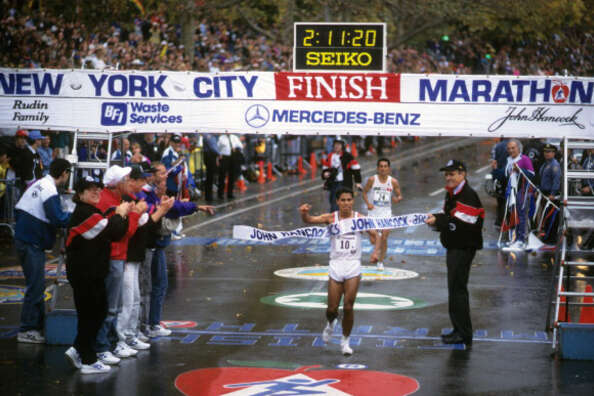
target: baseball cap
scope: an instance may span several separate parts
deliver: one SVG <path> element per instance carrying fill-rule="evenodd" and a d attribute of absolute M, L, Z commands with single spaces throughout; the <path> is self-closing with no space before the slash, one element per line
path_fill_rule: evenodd
<path fill-rule="evenodd" d="M 93 187 L 103 188 L 103 184 L 100 180 L 89 175 L 80 179 L 77 183 L 75 187 L 76 194 L 80 194 L 86 190 Z"/>
<path fill-rule="evenodd" d="M 26 137 L 28 136 L 28 132 L 27 131 L 23 129 L 18 129 L 15 135 L 15 136 L 20 137 Z"/>
<path fill-rule="evenodd" d="M 467 170 L 465 165 L 463 162 L 456 160 L 450 159 L 444 167 L 440 168 L 440 171 L 453 171 L 451 170 L 465 171 Z"/>
<path fill-rule="evenodd" d="M 171 136 L 170 141 L 177 143 L 181 142 L 181 136 L 177 134 L 175 134 Z"/>
<path fill-rule="evenodd" d="M 106 171 L 103 177 L 103 182 L 106 186 L 110 186 L 112 187 L 122 181 L 125 177 L 131 173 L 132 168 L 128 167 L 121 167 L 118 165 L 113 165 Z"/>
<path fill-rule="evenodd" d="M 28 137 L 29 139 L 34 140 L 39 140 L 44 139 L 39 130 L 33 130 L 29 132 Z"/>
<path fill-rule="evenodd" d="M 543 150 L 546 151 L 557 151 L 557 147 L 555 145 L 548 143 L 544 145 Z"/>
<path fill-rule="evenodd" d="M 150 168 L 146 168 L 141 165 L 134 165 L 136 166 L 132 166 L 132 169 L 129 175 L 130 178 L 136 180 L 141 179 L 145 179 L 151 176 L 152 176 L 152 171 Z"/>

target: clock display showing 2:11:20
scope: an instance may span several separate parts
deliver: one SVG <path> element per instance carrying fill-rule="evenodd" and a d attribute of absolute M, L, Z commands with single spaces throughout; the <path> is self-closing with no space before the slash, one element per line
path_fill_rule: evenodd
<path fill-rule="evenodd" d="M 311 29 L 305 29 L 305 34 L 302 42 L 304 47 L 309 47 L 313 46 L 317 47 L 321 46 L 334 47 L 342 46 L 351 47 L 375 47 L 377 42 L 377 29 L 337 29 L 336 31 L 331 29 L 322 32 Z M 320 36 L 320 33 L 326 33 L 327 37 L 325 38 Z"/>

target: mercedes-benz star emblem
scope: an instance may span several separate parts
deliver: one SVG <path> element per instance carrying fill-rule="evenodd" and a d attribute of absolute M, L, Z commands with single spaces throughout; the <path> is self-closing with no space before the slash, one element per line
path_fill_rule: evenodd
<path fill-rule="evenodd" d="M 248 125 L 254 128 L 260 128 L 264 126 L 268 123 L 270 117 L 270 113 L 268 109 L 264 105 L 258 104 L 254 104 L 247 109 L 245 115 L 245 120 Z"/>

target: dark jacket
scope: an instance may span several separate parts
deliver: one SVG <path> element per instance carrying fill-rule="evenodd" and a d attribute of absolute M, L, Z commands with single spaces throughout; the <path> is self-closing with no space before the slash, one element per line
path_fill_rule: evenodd
<path fill-rule="evenodd" d="M 128 228 L 128 220 L 116 214 L 108 218 L 104 216 L 100 210 L 93 206 L 85 203 L 78 203 L 70 219 L 66 248 L 66 265 L 68 278 L 91 278 L 101 280 L 105 278 L 109 271 L 110 251 L 110 246 L 113 241 L 117 241 L 125 236 Z"/>
<path fill-rule="evenodd" d="M 147 212 L 149 214 L 148 219 L 142 226 L 139 221 L 139 226 L 134 234 L 130 239 L 128 245 L 127 257 L 126 262 L 143 262 L 146 254 L 146 249 L 156 233 L 161 224 L 160 222 L 155 223 L 151 217 L 152 213 L 156 210 L 156 206 L 150 206 Z M 129 202 L 131 201 L 138 202 L 139 199 L 128 196 L 124 196 L 123 201 Z"/>
<path fill-rule="evenodd" d="M 343 179 L 342 183 L 344 187 L 351 189 L 353 188 L 353 177 L 356 184 L 360 184 L 362 181 L 360 166 L 356 159 L 352 155 L 352 154 L 344 150 L 340 156 L 341 164 L 343 172 Z M 332 161 L 332 156 L 338 155 L 332 151 L 328 156 L 324 167 L 327 168 L 331 167 Z"/>
<path fill-rule="evenodd" d="M 467 248 L 482 249 L 483 245 L 482 230 L 484 215 L 484 210 L 477 194 L 465 179 L 464 186 L 458 191 L 447 191 L 444 206 L 444 213 L 434 214 L 436 221 L 435 225 L 440 234 L 440 239 L 442 244 L 446 249 L 453 248 Z"/>

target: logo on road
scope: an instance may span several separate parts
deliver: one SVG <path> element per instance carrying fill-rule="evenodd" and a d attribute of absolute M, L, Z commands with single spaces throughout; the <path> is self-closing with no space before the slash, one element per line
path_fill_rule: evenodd
<path fill-rule="evenodd" d="M 412 271 L 395 268 L 390 268 L 386 267 L 383 271 L 377 270 L 377 266 L 361 266 L 362 281 L 389 280 L 400 280 L 418 277 L 418 273 Z M 278 270 L 274 272 L 276 276 L 295 279 L 328 281 L 328 266 L 312 266 L 310 267 L 305 267 L 291 268 Z"/>
<path fill-rule="evenodd" d="M 354 309 L 359 310 L 399 310 L 420 308 L 427 305 L 424 301 L 403 297 L 371 293 L 358 293 L 357 298 L 355 302 Z M 283 294 L 264 297 L 259 300 L 266 304 L 272 305 L 311 309 L 325 309 L 327 306 L 327 293 L 323 292 L 308 292 L 297 294 Z"/>
<path fill-rule="evenodd" d="M 270 118 L 270 113 L 268 109 L 263 105 L 259 104 L 256 104 L 249 107 L 246 111 L 245 116 L 245 120 L 248 125 L 254 128 L 260 128 L 266 125 Z"/>

